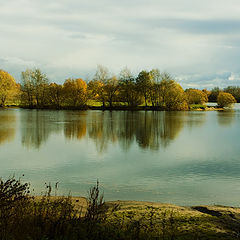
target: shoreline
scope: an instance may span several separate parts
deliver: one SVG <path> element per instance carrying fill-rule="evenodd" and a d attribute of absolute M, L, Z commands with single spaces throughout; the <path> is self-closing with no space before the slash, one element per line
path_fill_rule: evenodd
<path fill-rule="evenodd" d="M 170 227 L 167 231 L 171 234 L 171 230 L 180 237 L 175 239 L 182 239 L 181 236 L 185 236 L 188 239 L 198 239 L 201 235 L 201 239 L 228 240 L 239 239 L 235 237 L 239 230 L 240 224 L 240 207 L 236 207 L 217 205 L 215 205 L 180 206 L 166 203 L 142 201 L 124 200 L 119 200 L 115 201 L 106 201 L 105 204 L 110 222 L 115 221 L 120 223 L 123 222 L 127 225 L 131 226 L 131 224 L 138 222 L 143 224 L 147 224 L 147 231 L 150 231 L 152 227 L 151 221 L 155 222 L 154 224 L 160 223 L 159 228 L 163 227 L 164 222 Z M 76 210 L 81 209 L 82 217 L 87 211 L 87 199 L 84 197 L 70 197 Z M 51 197 L 53 200 L 61 197 Z"/>
<path fill-rule="evenodd" d="M 199 107 L 187 110 L 167 110 L 163 108 L 159 107 L 145 106 L 132 107 L 122 106 L 109 107 L 95 106 L 74 107 L 61 107 L 57 108 L 53 107 L 31 107 L 12 105 L 7 105 L 4 107 L 0 107 L 0 109 L 4 109 L 15 108 L 33 110 L 70 110 L 85 111 L 90 110 L 109 111 L 133 111 L 131 112 L 140 111 L 158 111 L 163 112 L 161 111 L 172 112 L 180 112 L 199 111 L 226 111 L 227 109 L 215 106 L 207 106 L 203 108 L 204 107 Z"/>
<path fill-rule="evenodd" d="M 232 218 L 235 213 L 240 222 L 240 207 L 215 204 L 213 205 L 204 204 L 188 206 L 189 205 L 183 206 L 179 205 L 170 203 L 154 202 L 150 201 L 128 200 L 111 200 L 109 201 L 105 201 L 105 204 L 110 208 L 117 205 L 120 206 L 120 211 L 128 211 L 134 209 L 143 211 L 145 208 L 146 210 L 150 207 L 153 207 L 157 209 L 173 210 L 180 211 L 183 215 L 191 213 L 193 216 L 201 214 L 208 216 L 219 217 L 225 216 L 224 215 L 228 216 L 228 215 Z M 74 196 L 69 196 L 76 208 L 80 207 L 87 208 L 88 201 L 86 197 Z M 67 196 L 49 196 L 52 201 L 63 198 L 67 198 Z M 38 201 L 44 196 L 35 196 L 34 199 Z"/>

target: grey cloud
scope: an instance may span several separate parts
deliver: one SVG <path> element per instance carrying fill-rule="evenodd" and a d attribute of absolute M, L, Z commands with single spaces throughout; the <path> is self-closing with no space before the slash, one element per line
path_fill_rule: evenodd
<path fill-rule="evenodd" d="M 231 72 L 223 72 L 221 73 L 210 73 L 208 74 L 204 73 L 200 74 L 192 74 L 181 76 L 176 77 L 176 80 L 179 81 L 184 88 L 194 87 L 197 88 L 204 88 L 211 89 L 216 86 L 223 88 L 229 86 L 240 86 L 240 79 L 239 74 L 238 74 Z M 232 81 L 231 79 L 232 76 Z"/>
<path fill-rule="evenodd" d="M 219 34 L 239 34 L 240 24 L 240 19 L 199 19 L 201 20 L 195 19 L 169 19 L 163 18 L 159 17 L 161 18 L 145 19 L 140 19 L 141 23 L 149 27 L 154 28 L 159 28 L 172 29 L 177 31 L 181 31 L 189 33 L 198 34 L 212 34 L 210 35 Z"/>
<path fill-rule="evenodd" d="M 159 0 L 134 0 L 130 1 L 104 0 L 100 1 L 74 0 L 60 0 L 56 1 L 38 0 L 10 0 L 2 2 L 0 10 L 0 25 L 1 29 L 0 46 L 1 55 L 0 68 L 4 68 L 14 75 L 19 75 L 26 67 L 33 66 L 39 67 L 48 74 L 53 81 L 63 82 L 67 77 L 79 76 L 83 77 L 94 72 L 97 64 L 103 64 L 110 68 L 110 71 L 119 71 L 122 66 L 127 66 L 135 71 L 156 67 L 169 71 L 179 78 L 181 83 L 186 86 L 191 85 L 206 86 L 210 87 L 216 84 L 224 85 L 229 83 L 238 84 L 238 78 L 233 78 L 230 82 L 229 77 L 240 72 L 238 61 L 240 52 L 240 18 L 238 12 L 240 4 L 235 0 L 226 1 L 222 0 L 205 0 L 193 3 L 189 0 L 171 0 L 167 1 Z M 22 63 L 20 59 L 25 59 Z"/>

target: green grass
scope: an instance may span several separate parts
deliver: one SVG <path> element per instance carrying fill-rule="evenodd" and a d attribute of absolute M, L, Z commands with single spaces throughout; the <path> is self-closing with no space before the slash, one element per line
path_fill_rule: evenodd
<path fill-rule="evenodd" d="M 190 110 L 204 110 L 208 107 L 204 104 L 191 104 L 190 106 Z"/>

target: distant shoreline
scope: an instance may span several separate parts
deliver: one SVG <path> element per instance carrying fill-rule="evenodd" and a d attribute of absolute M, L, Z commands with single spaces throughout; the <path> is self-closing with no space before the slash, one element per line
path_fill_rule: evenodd
<path fill-rule="evenodd" d="M 38 110 L 77 110 L 81 111 L 92 110 L 111 111 L 162 111 L 173 112 L 177 111 L 179 112 L 198 111 L 222 111 L 226 110 L 226 109 L 216 106 L 210 106 L 198 107 L 193 109 L 185 110 L 167 110 L 161 107 L 143 106 L 132 107 L 124 106 L 105 107 L 99 106 L 90 106 L 62 107 L 35 107 L 23 106 L 11 105 L 7 105 L 4 107 L 0 107 L 0 109 L 13 108 L 27 109 Z"/>

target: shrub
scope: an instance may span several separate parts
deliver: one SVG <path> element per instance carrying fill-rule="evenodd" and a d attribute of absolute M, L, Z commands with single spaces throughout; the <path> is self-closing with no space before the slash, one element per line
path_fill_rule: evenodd
<path fill-rule="evenodd" d="M 235 103 L 236 103 L 236 99 L 231 95 L 233 94 L 222 92 L 220 92 L 217 98 L 217 102 L 219 107 L 228 107 Z"/>

